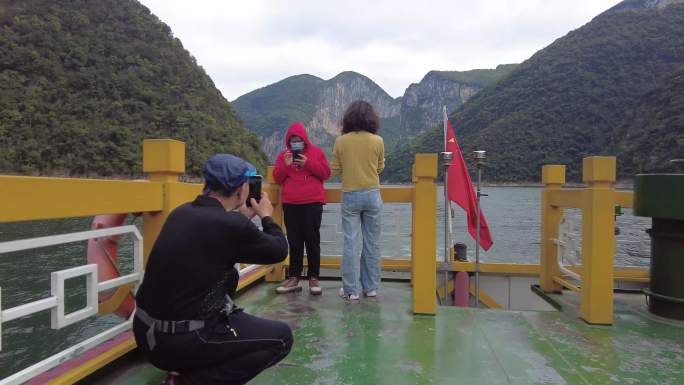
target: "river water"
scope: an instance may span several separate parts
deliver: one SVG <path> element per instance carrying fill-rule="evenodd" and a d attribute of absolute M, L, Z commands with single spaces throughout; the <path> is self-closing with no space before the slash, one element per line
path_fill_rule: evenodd
<path fill-rule="evenodd" d="M 540 188 L 490 187 L 482 190 L 489 196 L 483 198 L 482 205 L 495 243 L 489 251 L 481 253 L 481 260 L 487 262 L 539 263 Z M 98 316 L 75 324 L 60 330 L 51 330 L 49 312 L 45 312 L 2 324 L 2 350 L 0 354 L 0 379 L 7 376 L 76 343 L 84 340 L 120 322 L 116 316 Z M 0 280 L 2 308 L 6 309 L 49 296 L 50 286 L 50 272 L 86 264 L 86 242 L 58 246 L 0 255 Z M 640 255 L 650 247 L 643 231 L 650 226 L 650 219 L 633 217 L 630 209 L 624 209 L 625 213 L 617 218 L 617 226 L 620 231 L 617 244 L 616 266 L 648 266 L 649 260 Z M 409 259 L 410 252 L 411 209 L 409 204 L 388 204 L 384 206 L 382 245 L 382 256 Z M 92 218 L 71 218 L 73 219 L 0 224 L 0 242 L 87 230 Z M 321 234 L 323 255 L 340 255 L 341 251 L 339 204 L 328 204 L 325 209 Z M 84 305 L 85 279 L 73 279 L 66 282 L 67 312 L 77 310 Z M 454 205 L 455 217 L 453 223 L 455 241 L 467 243 L 469 259 L 474 259 L 474 242 L 467 234 L 464 211 Z M 124 273 L 132 269 L 132 241 L 123 238 L 120 244 L 121 269 Z M 438 190 L 439 209 L 436 217 L 438 229 L 438 259 L 443 256 L 443 189 Z M 567 216 L 581 224 L 581 211 L 567 209 Z M 142 221 L 130 218 L 128 222 L 141 226 Z"/>

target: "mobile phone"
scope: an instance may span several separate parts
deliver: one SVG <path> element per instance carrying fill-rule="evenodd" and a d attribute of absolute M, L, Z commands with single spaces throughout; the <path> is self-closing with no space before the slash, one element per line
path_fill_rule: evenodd
<path fill-rule="evenodd" d="M 261 196 L 262 176 L 260 175 L 248 176 L 249 192 L 246 204 L 249 207 L 251 207 L 251 198 L 254 198 L 259 203 Z"/>
<path fill-rule="evenodd" d="M 301 150 L 292 150 L 293 156 L 293 160 L 300 159 L 301 159 Z"/>

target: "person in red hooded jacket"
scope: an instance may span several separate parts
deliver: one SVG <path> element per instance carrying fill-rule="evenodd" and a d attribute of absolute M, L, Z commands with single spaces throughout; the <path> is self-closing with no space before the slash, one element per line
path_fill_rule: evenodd
<path fill-rule="evenodd" d="M 273 173 L 274 180 L 282 186 L 281 199 L 283 204 L 284 218 L 289 246 L 290 260 L 289 278 L 284 284 L 275 290 L 280 294 L 301 291 L 299 283 L 303 268 L 304 247 L 306 251 L 308 263 L 307 275 L 309 283 L 309 290 L 311 294 L 318 295 L 322 293 L 319 283 L 320 257 L 320 230 L 322 215 L 322 207 L 326 202 L 324 187 L 324 181 L 330 177 L 331 173 L 326 156 L 321 149 L 310 142 L 304 126 L 299 122 L 295 122 L 288 129 L 285 139 L 286 148 L 278 155 Z"/>

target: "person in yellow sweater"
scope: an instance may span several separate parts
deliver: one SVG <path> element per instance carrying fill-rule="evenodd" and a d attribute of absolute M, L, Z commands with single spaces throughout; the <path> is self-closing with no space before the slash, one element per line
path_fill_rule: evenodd
<path fill-rule="evenodd" d="M 341 212 L 344 241 L 341 269 L 343 286 L 340 290 L 340 296 L 348 300 L 358 300 L 362 294 L 368 297 L 375 297 L 379 288 L 381 267 L 380 254 L 380 242 L 382 201 L 380 193 L 379 173 L 384 169 L 384 141 L 377 133 L 380 126 L 380 120 L 378 115 L 370 104 L 360 99 L 351 103 L 345 111 L 342 122 L 342 135 L 336 139 L 333 149 L 333 157 L 331 168 L 333 174 L 342 176 L 342 197 Z M 356 248 L 358 238 L 361 233 L 363 239 L 362 250 L 360 256 Z"/>

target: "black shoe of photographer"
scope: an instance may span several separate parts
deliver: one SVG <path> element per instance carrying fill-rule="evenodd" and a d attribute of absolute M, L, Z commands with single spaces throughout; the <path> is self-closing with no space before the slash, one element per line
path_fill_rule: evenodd
<path fill-rule="evenodd" d="M 283 294 L 302 291 L 302 288 L 299 282 L 300 281 L 298 277 L 290 277 L 283 285 L 278 287 L 275 291 L 279 294 Z"/>

